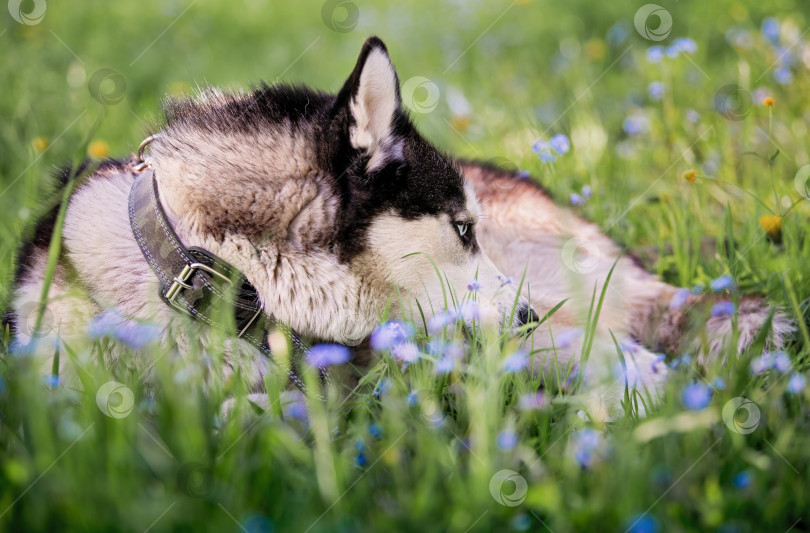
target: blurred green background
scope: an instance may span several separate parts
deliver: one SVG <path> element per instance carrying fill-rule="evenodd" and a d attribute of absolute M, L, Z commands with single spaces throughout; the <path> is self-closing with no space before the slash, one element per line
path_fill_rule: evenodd
<path fill-rule="evenodd" d="M 245 90 L 259 80 L 293 82 L 337 92 L 352 68 L 364 39 L 375 33 L 385 41 L 407 91 L 402 94 L 423 134 L 449 153 L 530 172 L 560 201 L 596 223 L 671 283 L 692 288 L 727 273 L 742 291 L 763 293 L 804 326 L 810 299 L 807 181 L 810 74 L 810 4 L 802 0 L 657 1 L 671 18 L 671 29 L 659 42 L 640 35 L 666 21 L 656 15 L 638 30 L 633 20 L 644 1 L 543 0 L 414 2 L 292 2 L 238 1 L 48 2 L 40 21 L 17 22 L 45 2 L 11 1 L 0 22 L 0 304 L 9 301 L 17 245 L 55 189 L 51 173 L 69 160 L 99 115 L 105 114 L 88 156 L 126 157 L 161 120 L 160 100 L 208 85 Z M 807 489 L 810 444 L 806 388 L 787 388 L 807 367 L 807 329 L 800 326 L 787 349 L 794 375 L 749 375 L 750 352 L 732 368 L 677 367 L 665 404 L 645 421 L 630 414 L 612 424 L 593 447 L 574 436 L 592 428 L 565 394 L 536 411 L 519 410 L 517 396 L 538 383 L 513 377 L 452 384 L 461 401 L 449 400 L 449 383 L 426 372 L 402 376 L 388 357 L 346 403 L 334 401 L 304 439 L 275 417 L 219 425 L 218 408 L 167 378 L 168 394 L 157 402 L 139 396 L 137 411 L 122 421 L 100 415 L 92 396 L 47 386 L 26 373 L 14 374 L 6 353 L 0 387 L 0 530 L 142 530 L 350 531 L 383 529 L 475 531 L 806 531 L 810 525 Z M 735 396 L 753 397 L 764 414 L 761 428 L 750 436 L 729 432 L 719 419 L 723 403 Z M 500 505 L 486 490 L 494 471 L 505 468 L 520 471 L 529 483 L 527 500 L 519 506 Z M 441 428 L 429 427 L 403 403 L 416 389 L 432 391 L 454 418 Z M 716 383 L 725 382 L 702 415 L 684 408 L 681 390 L 694 380 Z M 531 150 L 534 142 L 557 134 L 571 138 L 572 152 L 546 164 Z M 324 460 L 334 461 L 339 499 L 323 486 Z M 373 393 L 393 367 L 395 385 L 386 400 Z M 515 432 L 519 446 L 496 446 L 503 431 Z M 333 425 L 339 429 L 327 452 L 322 445 Z M 184 462 L 179 472 L 163 453 Z M 582 447 L 596 458 L 583 465 Z"/>

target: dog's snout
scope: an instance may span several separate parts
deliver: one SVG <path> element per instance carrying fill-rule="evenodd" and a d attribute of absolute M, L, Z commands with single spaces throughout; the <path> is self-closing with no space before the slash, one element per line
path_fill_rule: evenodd
<path fill-rule="evenodd" d="M 533 308 L 528 304 L 521 304 L 519 308 L 518 307 L 517 318 L 520 326 L 526 325 L 526 324 L 539 321 L 539 317 Z"/>

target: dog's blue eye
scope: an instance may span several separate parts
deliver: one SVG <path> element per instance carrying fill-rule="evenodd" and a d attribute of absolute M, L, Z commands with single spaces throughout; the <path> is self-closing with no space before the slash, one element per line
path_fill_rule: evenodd
<path fill-rule="evenodd" d="M 466 234 L 469 228 L 470 224 L 468 223 L 456 223 L 456 227 L 459 233 L 462 237 Z"/>

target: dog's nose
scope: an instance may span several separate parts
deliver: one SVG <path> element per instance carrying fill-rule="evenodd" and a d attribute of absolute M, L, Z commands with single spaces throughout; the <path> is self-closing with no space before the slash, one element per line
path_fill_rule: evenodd
<path fill-rule="evenodd" d="M 526 304 L 522 304 L 518 309 L 517 317 L 520 326 L 526 325 L 526 324 L 539 321 L 539 317 L 535 311 L 530 305 Z"/>

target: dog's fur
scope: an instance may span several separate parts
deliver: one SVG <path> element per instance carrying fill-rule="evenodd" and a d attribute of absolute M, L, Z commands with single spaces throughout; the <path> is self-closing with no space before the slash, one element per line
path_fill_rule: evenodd
<path fill-rule="evenodd" d="M 462 298 L 471 279 L 480 279 L 479 303 L 493 322 L 509 316 L 516 302 L 520 309 L 512 325 L 521 325 L 530 315 L 525 299 L 520 299 L 512 286 L 501 287 L 498 271 L 478 245 L 474 227 L 481 211 L 471 187 L 466 185 L 456 165 L 419 136 L 401 106 L 398 78 L 382 41 L 372 37 L 364 46 L 354 70 L 337 96 L 291 86 L 261 86 L 249 94 L 227 94 L 211 90 L 193 99 L 168 102 L 166 109 L 168 123 L 152 146 L 147 160 L 155 172 L 164 209 L 184 245 L 204 248 L 239 269 L 256 289 L 266 312 L 306 337 L 352 344 L 369 335 L 387 308 L 390 317 L 417 316 L 417 300 L 426 314 L 441 311 L 445 283 Z M 84 334 L 88 320 L 112 306 L 128 317 L 167 325 L 167 332 L 185 353 L 190 341 L 175 324 L 177 316 L 158 297 L 158 282 L 133 239 L 126 203 L 134 178 L 132 161 L 105 164 L 70 200 L 64 227 L 64 251 L 51 290 L 47 312 L 52 318 L 52 333 L 67 341 Z M 48 237 L 40 237 L 23 257 L 14 304 L 17 323 L 30 323 L 41 291 Z M 259 386 L 267 364 L 242 341 L 234 343 L 226 366 L 239 367 L 253 387 Z M 194 337 L 207 341 L 208 330 L 198 323 Z M 17 328 L 18 343 L 27 343 L 26 331 Z"/>
<path fill-rule="evenodd" d="M 539 187 L 508 172 L 473 163 L 457 163 L 440 153 L 418 134 L 402 108 L 397 76 L 383 42 L 371 37 L 364 46 L 354 70 L 337 96 L 292 86 L 261 86 L 246 95 L 209 90 L 195 98 L 167 102 L 167 124 L 146 158 L 155 171 L 164 208 L 184 245 L 204 248 L 238 268 L 257 289 L 266 312 L 302 334 L 321 340 L 353 344 L 368 336 L 387 307 L 391 317 L 416 316 L 416 301 L 425 313 L 442 311 L 442 282 L 460 297 L 473 277 L 480 281 L 479 301 L 493 321 L 509 316 L 515 301 L 520 309 L 512 326 L 526 322 L 532 315 L 526 299 L 516 295 L 516 285 L 502 283 L 505 273 L 519 279 L 525 270 L 532 305 L 542 314 L 567 297 L 573 298 L 530 338 L 534 347 L 551 347 L 554 332 L 570 340 L 554 346 L 573 357 L 579 342 L 565 331 L 580 327 L 595 283 L 598 291 L 620 250 L 593 225 L 554 205 Z M 64 228 L 63 250 L 47 303 L 52 335 L 67 341 L 83 334 L 90 319 L 112 306 L 128 317 L 166 325 L 164 341 L 172 339 L 185 354 L 192 342 L 187 329 L 178 327 L 177 314 L 158 299 L 158 283 L 131 234 L 126 203 L 134 177 L 133 160 L 106 163 L 71 197 Z M 686 318 L 682 310 L 668 308 L 675 289 L 655 278 L 626 257 L 618 260 L 599 325 L 601 334 L 642 341 L 651 349 L 676 350 L 681 344 Z M 19 324 L 29 324 L 41 291 L 50 232 L 46 224 L 22 255 L 14 301 L 17 340 L 24 345 L 31 335 Z M 216 376 L 226 376 L 238 366 L 252 388 L 258 385 L 269 366 L 247 342 L 232 340 L 222 369 L 211 369 Z M 756 300 L 739 309 L 740 348 L 749 342 L 767 315 L 767 306 Z M 655 390 L 667 370 L 650 352 L 637 346 L 635 353 L 642 384 Z M 730 319 L 710 319 L 711 349 L 716 352 L 731 332 Z M 773 339 L 778 344 L 790 328 L 786 320 L 778 314 Z M 206 347 L 209 333 L 204 325 L 197 324 L 191 335 Z M 151 362 L 137 358 L 128 364 L 143 370 Z M 581 252 L 591 255 L 582 266 Z"/>
<path fill-rule="evenodd" d="M 793 322 L 782 312 L 771 308 L 759 297 L 743 296 L 735 315 L 711 316 L 712 304 L 730 297 L 689 295 L 685 299 L 673 297 L 684 290 L 665 283 L 642 268 L 639 263 L 627 255 L 595 225 L 580 218 L 568 209 L 557 206 L 537 184 L 515 172 L 471 162 L 462 162 L 461 167 L 468 183 L 472 184 L 486 214 L 478 229 L 479 242 L 498 268 L 506 272 L 526 272 L 526 281 L 531 289 L 531 304 L 541 315 L 564 299 L 571 299 L 548 320 L 548 326 L 533 332 L 532 341 L 535 349 L 554 346 L 557 363 L 565 364 L 580 352 L 582 335 L 566 335 L 565 347 L 553 341 L 554 335 L 581 327 L 595 290 L 598 297 L 614 263 L 615 267 L 607 288 L 597 330 L 605 348 L 610 351 L 611 333 L 624 344 L 637 367 L 622 373 L 654 391 L 667 372 L 665 364 L 649 350 L 674 355 L 689 353 L 696 355 L 703 364 L 709 362 L 733 341 L 734 320 L 737 328 L 736 350 L 741 351 L 752 342 L 770 314 L 773 313 L 768 347 L 781 347 L 794 329 Z M 608 371 L 611 365 L 602 365 L 590 370 L 596 373 Z M 618 362 L 614 351 L 603 355 Z"/>

